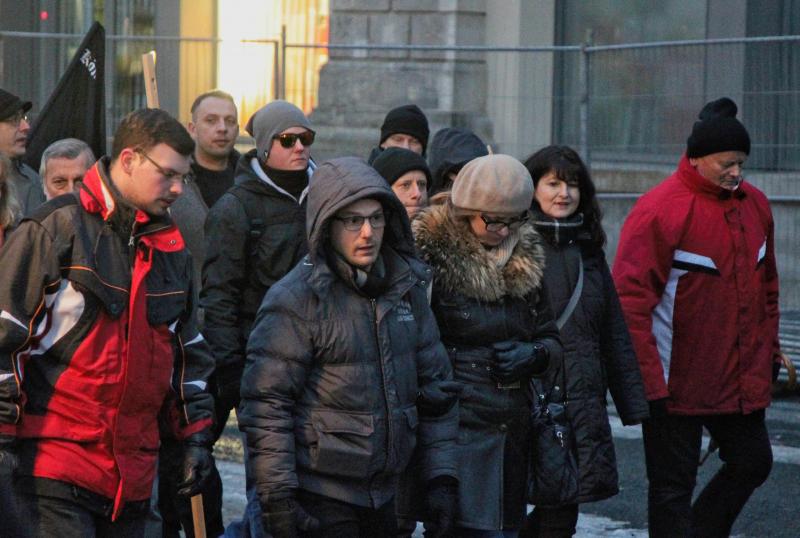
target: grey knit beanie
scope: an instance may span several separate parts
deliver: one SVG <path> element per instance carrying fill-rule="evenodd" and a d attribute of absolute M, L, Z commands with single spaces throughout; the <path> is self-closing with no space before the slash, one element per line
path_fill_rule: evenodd
<path fill-rule="evenodd" d="M 266 159 L 270 150 L 273 138 L 285 130 L 292 127 L 302 127 L 314 132 L 308 119 L 298 107 L 284 100 L 276 100 L 259 109 L 250 119 L 245 128 L 248 133 L 255 138 L 259 158 Z"/>
<path fill-rule="evenodd" d="M 534 191 L 532 178 L 523 164 L 511 156 L 500 154 L 491 154 L 471 160 L 461 170 L 456 177 L 451 193 L 452 204 L 459 208 L 489 213 L 520 214 L 531 206 Z"/>

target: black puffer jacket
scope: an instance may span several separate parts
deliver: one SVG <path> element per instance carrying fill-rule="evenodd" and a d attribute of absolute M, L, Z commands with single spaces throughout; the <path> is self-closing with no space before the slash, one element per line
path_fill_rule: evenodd
<path fill-rule="evenodd" d="M 398 479 L 417 444 L 423 452 L 425 479 L 455 475 L 454 453 L 458 416 L 458 405 L 440 417 L 419 416 L 415 404 L 418 389 L 431 381 L 452 379 L 452 371 L 427 300 L 426 288 L 431 271 L 414 257 L 411 233 L 404 209 L 383 179 L 360 159 L 346 158 L 325 162 L 314 176 L 310 190 L 307 223 L 311 253 L 266 294 L 248 343 L 247 365 L 243 376 L 240 427 L 245 431 L 261 504 L 283 497 L 298 488 L 352 504 L 377 508 L 395 496 Z M 388 288 L 376 300 L 362 294 L 328 265 L 325 249 L 330 221 L 338 210 L 364 197 L 381 201 L 388 218 L 380 254 L 386 270 Z"/>
<path fill-rule="evenodd" d="M 580 477 L 579 503 L 605 499 L 618 493 L 618 479 L 614 447 L 606 407 L 606 392 L 610 391 L 622 422 L 627 425 L 639 423 L 648 416 L 648 405 L 645 398 L 642 379 L 614 285 L 603 253 L 589 245 L 581 230 L 560 229 L 558 238 L 550 227 L 539 225 L 537 229 L 545 239 L 546 267 L 544 277 L 556 317 L 563 311 L 575 287 L 578 276 L 578 260 L 582 258 L 584 266 L 584 283 L 579 303 L 561 330 L 567 381 L 567 411 L 575 434 Z"/>
<path fill-rule="evenodd" d="M 206 257 L 203 269 L 203 285 L 200 298 L 205 315 L 204 334 L 211 347 L 217 363 L 217 375 L 225 380 L 238 380 L 244 365 L 245 347 L 256 312 L 267 290 L 288 272 L 306 254 L 305 224 L 305 191 L 297 201 L 291 195 L 281 192 L 258 177 L 252 167 L 255 150 L 242 156 L 237 165 L 235 185 L 219 199 L 209 211 L 205 225 Z"/>
<path fill-rule="evenodd" d="M 521 380 L 516 388 L 500 388 L 491 375 L 495 361 L 492 343 L 513 340 L 530 342 L 538 339 L 548 348 L 552 361 L 560 361 L 561 349 L 558 334 L 543 286 L 543 253 L 541 241 L 532 226 L 524 225 L 520 230 L 520 239 L 506 265 L 500 270 L 473 234 L 450 218 L 446 204 L 431 206 L 415 219 L 413 225 L 418 248 L 423 258 L 434 270 L 432 306 L 455 372 L 455 379 L 466 384 L 460 400 L 460 418 L 457 453 L 459 478 L 459 526 L 478 529 L 520 528 L 525 512 L 525 490 L 530 442 L 530 400 L 526 388 L 528 380 Z"/>

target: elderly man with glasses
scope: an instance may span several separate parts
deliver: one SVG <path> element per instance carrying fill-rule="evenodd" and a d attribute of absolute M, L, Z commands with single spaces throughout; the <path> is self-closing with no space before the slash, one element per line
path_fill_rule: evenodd
<path fill-rule="evenodd" d="M 244 366 L 245 348 L 252 324 L 262 299 L 271 286 L 286 274 L 306 254 L 305 223 L 306 198 L 310 176 L 316 168 L 309 155 L 315 134 L 308 119 L 299 108 L 285 101 L 277 100 L 257 110 L 246 126 L 246 130 L 256 139 L 256 148 L 242 156 L 237 165 L 234 186 L 224 194 L 210 210 L 206 222 L 206 250 L 201 297 L 205 318 L 205 334 L 215 355 L 217 367 L 214 377 L 219 404 L 227 405 L 227 409 L 217 409 L 218 415 L 238 406 L 241 377 Z M 251 499 L 248 510 L 251 532 L 257 536 L 261 535 L 257 504 L 253 502 L 253 489 L 249 484 L 252 478 L 248 476 L 248 495 Z"/>
<path fill-rule="evenodd" d="M 27 146 L 27 138 L 31 127 L 27 114 L 33 104 L 29 101 L 22 101 L 19 97 L 0 88 L 0 156 L 4 156 L 11 160 L 12 164 L 10 178 L 10 182 L 22 207 L 23 215 L 26 215 L 45 201 L 45 197 L 40 178 L 32 168 L 22 162 Z"/>

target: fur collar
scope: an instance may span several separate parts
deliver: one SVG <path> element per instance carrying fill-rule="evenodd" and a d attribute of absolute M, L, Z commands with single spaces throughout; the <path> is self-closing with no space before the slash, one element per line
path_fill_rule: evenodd
<path fill-rule="evenodd" d="M 449 293 L 460 293 L 468 297 L 488 302 L 497 301 L 505 295 L 522 298 L 539 289 L 542 284 L 545 254 L 541 239 L 531 223 L 525 223 L 520 229 L 520 239 L 506 265 L 501 269 L 497 268 L 486 253 L 484 248 L 473 234 L 462 232 L 456 223 L 448 217 L 446 203 L 429 207 L 413 221 L 413 229 L 420 256 L 433 267 L 435 283 Z"/>

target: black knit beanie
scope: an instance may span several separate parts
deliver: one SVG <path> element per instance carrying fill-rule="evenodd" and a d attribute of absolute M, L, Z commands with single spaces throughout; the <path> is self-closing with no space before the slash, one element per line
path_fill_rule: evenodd
<path fill-rule="evenodd" d="M 699 120 L 695 122 L 691 134 L 687 140 L 687 157 L 692 158 L 702 157 L 711 154 L 728 151 L 740 151 L 749 155 L 750 149 L 750 138 L 746 129 L 740 121 L 736 119 L 738 107 L 730 98 L 724 97 L 717 100 L 707 103 L 699 113 Z"/>
<path fill-rule="evenodd" d="M 429 130 L 427 118 L 419 107 L 413 104 L 409 104 L 395 108 L 389 111 L 384 120 L 381 130 L 380 146 L 390 135 L 399 133 L 410 135 L 418 139 L 422 146 L 423 150 L 422 154 L 425 155 L 429 136 Z"/>
<path fill-rule="evenodd" d="M 423 171 L 426 177 L 428 189 L 430 189 L 432 182 L 430 170 L 424 158 L 420 155 L 404 148 L 390 147 L 381 152 L 371 164 L 375 169 L 391 186 L 401 177 L 408 172 L 416 170 Z"/>

